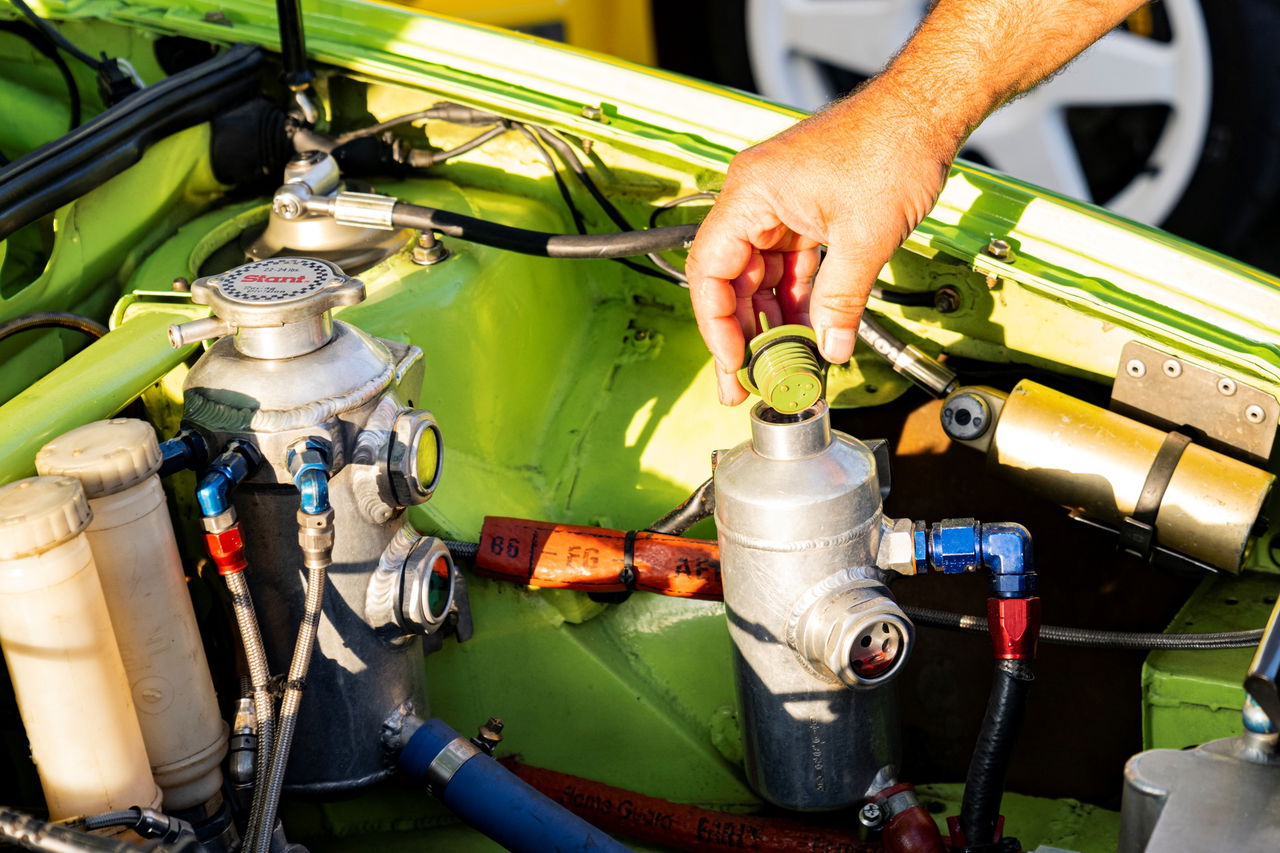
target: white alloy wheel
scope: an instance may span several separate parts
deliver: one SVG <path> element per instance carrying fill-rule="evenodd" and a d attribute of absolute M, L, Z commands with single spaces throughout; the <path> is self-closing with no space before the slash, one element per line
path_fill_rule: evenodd
<path fill-rule="evenodd" d="M 1206 24 L 1198 0 L 1163 0 L 1161 13 L 1167 17 L 1167 40 L 1148 38 L 1123 29 L 1113 30 L 1058 75 L 994 113 L 971 137 L 964 152 L 1008 173 L 1073 197 L 1100 202 L 1127 217 L 1158 225 L 1175 209 L 1199 165 L 1209 123 L 1212 87 L 1209 42 Z M 812 111 L 841 94 L 831 79 L 833 68 L 847 80 L 870 77 L 882 69 L 910 35 L 930 4 L 921 0 L 748 0 L 747 39 L 752 71 L 761 92 L 771 99 Z M 1167 107 L 1169 115 L 1143 164 L 1124 177 L 1107 199 L 1092 198 L 1081 151 L 1067 124 L 1069 107 Z"/>

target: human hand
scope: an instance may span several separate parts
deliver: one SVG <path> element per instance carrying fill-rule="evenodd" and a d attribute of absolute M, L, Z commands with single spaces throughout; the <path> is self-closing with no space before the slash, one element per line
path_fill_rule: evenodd
<path fill-rule="evenodd" d="M 735 406 L 748 396 L 735 376 L 743 361 L 746 340 L 756 333 L 757 312 L 764 312 L 771 325 L 796 322 L 814 327 L 823 358 L 837 364 L 850 360 L 861 315 L 880 269 L 935 203 L 963 134 L 937 126 L 920 106 L 898 96 L 892 84 L 881 78 L 848 99 L 737 155 L 731 162 L 722 191 L 692 245 L 686 268 L 693 307 L 701 333 L 716 362 L 720 402 Z M 819 269 L 819 245 L 828 246 Z"/>

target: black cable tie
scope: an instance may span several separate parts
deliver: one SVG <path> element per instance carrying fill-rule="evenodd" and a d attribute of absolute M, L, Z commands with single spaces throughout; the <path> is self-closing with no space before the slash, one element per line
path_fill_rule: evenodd
<path fill-rule="evenodd" d="M 619 581 L 626 587 L 629 592 L 634 592 L 636 588 L 637 574 L 634 561 L 635 553 L 635 541 L 638 531 L 630 530 L 625 532 L 623 558 L 624 566 L 619 575 Z"/>
<path fill-rule="evenodd" d="M 1121 521 L 1119 528 L 1119 541 L 1122 549 L 1143 559 L 1151 558 L 1158 534 L 1155 524 L 1161 504 L 1182 456 L 1192 439 L 1184 433 L 1175 430 L 1167 434 L 1148 471 L 1141 491 L 1132 513 Z"/>

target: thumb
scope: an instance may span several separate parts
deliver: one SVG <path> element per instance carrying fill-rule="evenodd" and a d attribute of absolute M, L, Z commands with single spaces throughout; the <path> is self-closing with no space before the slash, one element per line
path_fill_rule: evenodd
<path fill-rule="evenodd" d="M 865 255 L 849 253 L 833 244 L 829 249 L 818 271 L 810 300 L 810 318 L 818 340 L 821 353 L 826 360 L 834 364 L 844 364 L 852 357 L 857 331 L 878 267 L 872 269 L 872 263 Z"/>

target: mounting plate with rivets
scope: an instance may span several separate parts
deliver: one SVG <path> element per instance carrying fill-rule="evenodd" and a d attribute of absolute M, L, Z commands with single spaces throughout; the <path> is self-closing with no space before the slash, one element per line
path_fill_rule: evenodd
<path fill-rule="evenodd" d="M 1265 464 L 1270 457 L 1280 420 L 1280 403 L 1274 396 L 1234 378 L 1214 371 L 1179 356 L 1169 354 L 1136 341 L 1130 341 L 1123 348 L 1112 393 L 1111 409 L 1165 430 L 1189 425 L 1205 434 L 1203 444 L 1254 464 Z"/>

